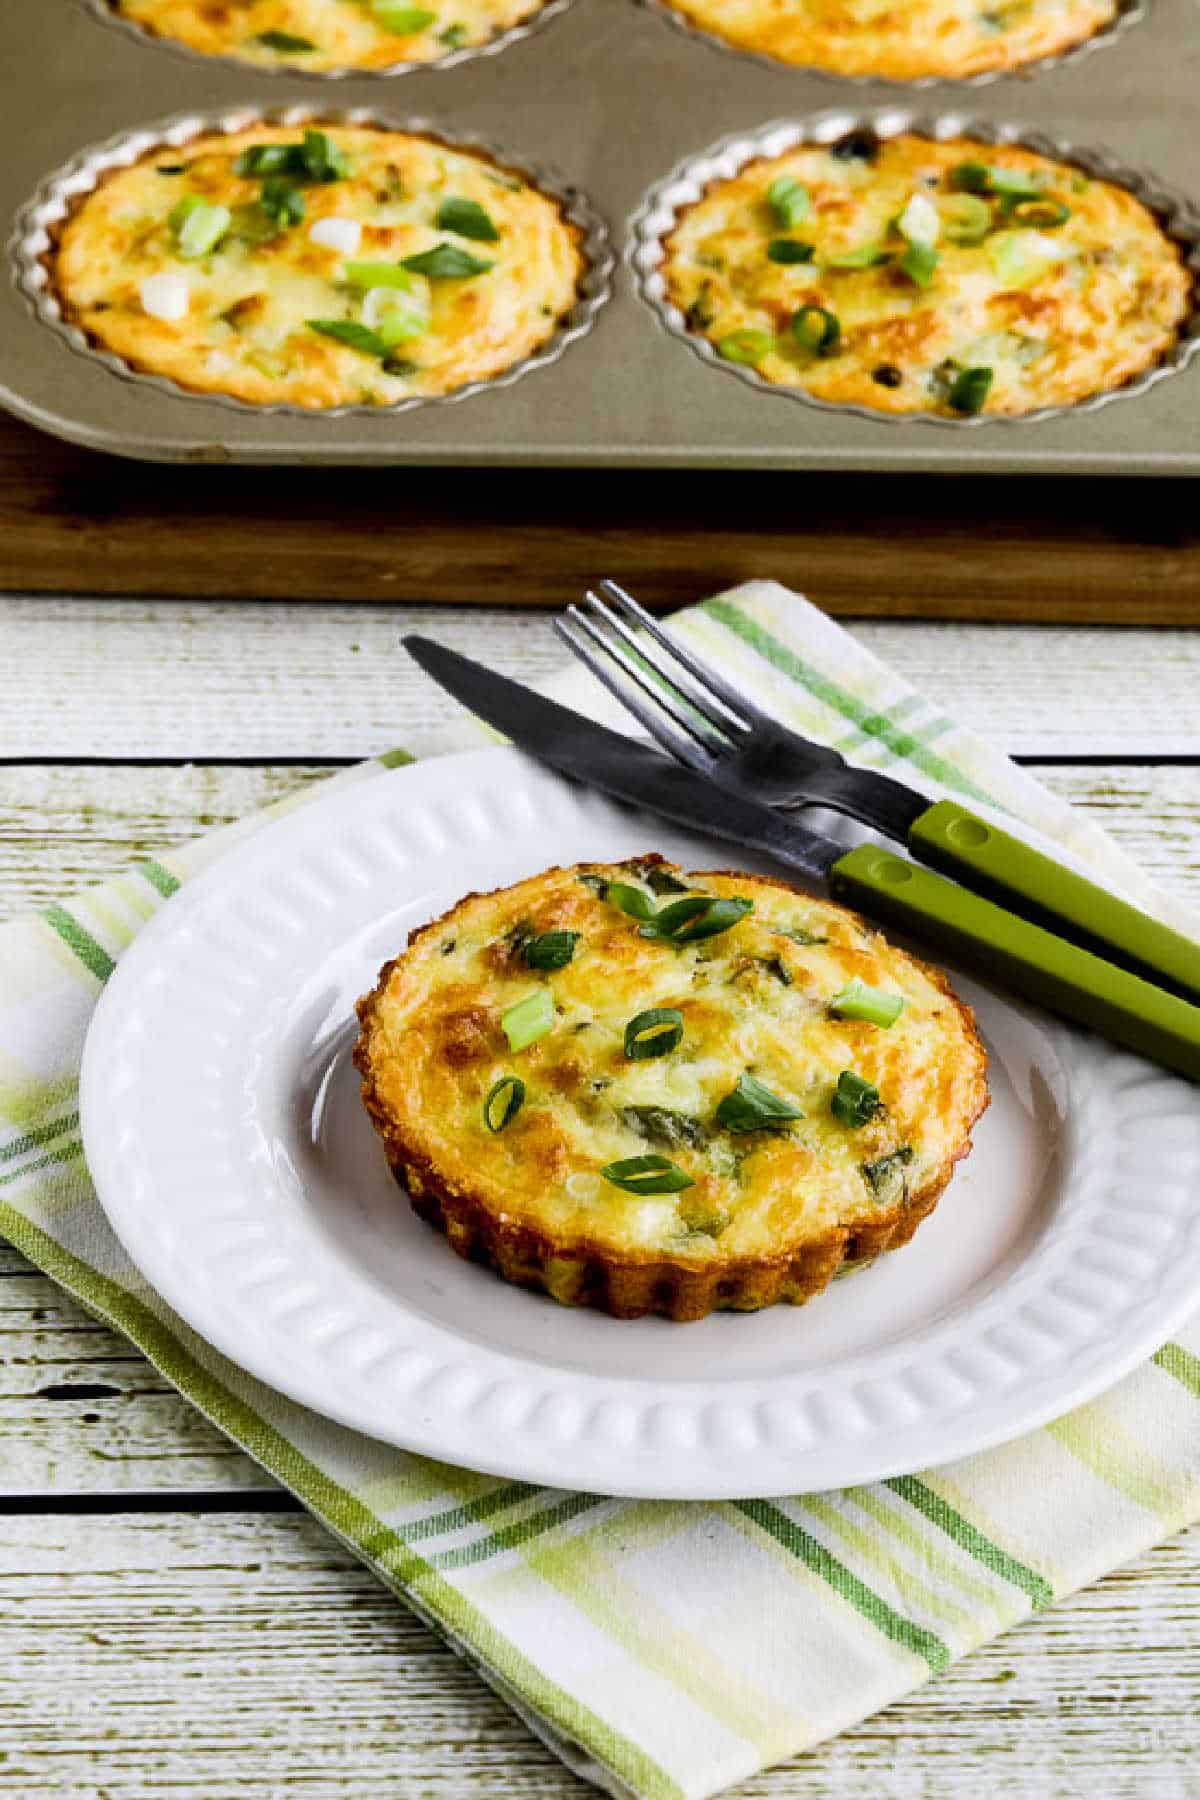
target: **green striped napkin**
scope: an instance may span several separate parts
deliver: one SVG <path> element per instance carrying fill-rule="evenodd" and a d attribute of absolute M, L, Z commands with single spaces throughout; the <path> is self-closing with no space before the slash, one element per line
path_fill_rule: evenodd
<path fill-rule="evenodd" d="M 288 1488 L 485 1677 L 569 1765 L 614 1795 L 699 1800 L 832 1735 L 914 1688 L 977 1645 L 1200 1515 L 1200 1321 L 1104 1398 L 1015 1443 L 930 1473 L 785 1501 L 714 1504 L 639 1503 L 501 1481 L 403 1454 L 326 1422 L 251 1380 L 198 1339 L 146 1286 L 114 1240 L 88 1181 L 78 1134 L 76 1087 L 82 1041 L 100 988 L 143 921 L 188 877 L 269 818 L 312 797 L 311 787 L 271 812 L 190 845 L 0 932 L 0 1232 L 95 1314 L 125 1333 L 186 1397 Z M 682 629 L 734 679 L 804 731 L 929 789 L 990 802 L 1064 845 L 1149 909 L 1195 930 L 1102 833 L 922 697 L 808 604 L 774 584 L 756 582 L 681 616 Z M 578 672 L 555 685 L 567 703 L 602 711 L 600 693 Z M 330 779 L 336 784 L 373 778 L 408 754 L 399 752 Z M 479 742 L 479 728 L 464 725 L 453 747 Z"/>

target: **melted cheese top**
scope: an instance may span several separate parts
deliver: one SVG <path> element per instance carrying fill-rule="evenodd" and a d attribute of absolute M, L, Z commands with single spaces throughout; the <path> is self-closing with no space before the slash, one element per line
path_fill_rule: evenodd
<path fill-rule="evenodd" d="M 720 934 L 682 945 L 645 938 L 637 921 L 603 896 L 608 879 L 641 885 L 657 858 L 645 864 L 554 870 L 492 895 L 472 897 L 418 936 L 388 974 L 365 1027 L 371 1082 L 404 1155 L 422 1160 L 451 1192 L 473 1195 L 505 1222 L 532 1225 L 562 1244 L 588 1242 L 622 1252 L 667 1252 L 698 1260 L 782 1254 L 839 1226 L 870 1218 L 947 1176 L 986 1100 L 985 1057 L 970 1018 L 937 976 L 842 909 L 758 877 L 711 873 L 684 878 L 693 892 L 752 898 L 753 912 Z M 783 1129 L 734 1132 L 717 1120 L 718 1104 L 747 1074 L 804 1114 Z M 627 1192 L 601 1174 L 606 1165 L 652 1153 L 666 1157 L 692 1179 L 683 1191 L 655 1196 Z M 832 1016 L 830 999 L 855 978 L 905 999 L 900 1019 L 889 1029 Z M 632 1061 L 624 1049 L 627 1023 L 651 1008 L 674 1008 L 683 1016 L 682 1039 L 669 1053 Z M 526 1049 L 512 1052 L 500 1023 L 506 1008 L 544 987 L 553 996 L 554 1027 Z M 865 1125 L 848 1126 L 830 1110 L 839 1074 L 851 1069 L 878 1088 L 882 1109 Z M 570 963 L 546 973 L 529 966 L 523 948 L 530 935 L 552 931 L 578 933 Z M 484 1101 L 505 1075 L 525 1082 L 524 1105 L 498 1134 L 484 1124 Z M 657 909 L 680 896 L 650 896 Z"/>
<path fill-rule="evenodd" d="M 990 370 L 987 412 L 1016 414 L 1114 389 L 1159 360 L 1175 341 L 1192 303 L 1192 283 L 1178 249 L 1149 210 L 1127 191 L 1025 150 L 962 140 L 940 143 L 909 134 L 879 142 L 869 133 L 857 133 L 830 147 L 801 147 L 775 159 L 754 161 L 733 179 L 715 183 L 683 216 L 666 243 L 665 273 L 669 295 L 694 330 L 768 380 L 834 402 L 853 403 L 892 413 L 949 412 L 955 379 L 966 369 Z M 794 322 L 805 307 L 821 309 L 836 321 L 837 339 L 822 349 L 796 339 Z M 775 183 L 790 180 L 806 192 L 808 215 L 787 227 L 767 198 Z M 906 272 L 903 260 L 923 236 L 935 255 L 923 281 Z M 993 184 L 1024 176 L 1038 196 L 1012 204 Z M 875 259 L 866 266 L 836 266 L 846 255 Z M 811 339 L 825 327 L 815 313 L 807 315 Z M 963 180 L 987 183 L 982 191 L 962 192 Z M 771 259 L 783 239 L 788 262 Z"/>
<path fill-rule="evenodd" d="M 1111 24 L 1118 12 L 1118 0 L 669 0 L 670 4 L 699 27 L 743 50 L 769 55 L 787 63 L 847 75 L 907 79 L 934 77 L 958 78 L 1015 67 L 1058 53 L 1087 39 Z"/>
<path fill-rule="evenodd" d="M 317 408 L 353 403 L 385 405 L 414 396 L 436 395 L 504 371 L 542 347 L 574 304 L 583 267 L 578 228 L 564 220 L 558 203 L 486 157 L 423 136 L 371 127 L 321 126 L 321 135 L 344 157 L 347 173 L 327 181 L 239 172 L 239 157 L 256 146 L 300 145 L 302 129 L 259 125 L 241 132 L 200 137 L 180 149 L 161 146 L 128 168 L 115 169 L 81 201 L 63 228 L 51 270 L 64 313 L 92 339 L 136 368 L 167 376 L 194 390 Z M 390 272 L 375 291 L 349 280 L 352 263 L 397 266 L 440 245 L 484 267 L 463 277 Z M 310 321 L 378 330 L 393 305 L 402 305 L 411 333 L 386 356 L 318 331 Z M 226 210 L 228 225 L 211 251 L 189 257 L 177 221 L 195 201 Z M 491 233 L 483 238 L 437 222 L 448 201 L 459 208 L 449 216 L 462 227 L 462 201 L 481 209 Z"/>
<path fill-rule="evenodd" d="M 413 5 L 371 0 L 111 0 L 118 14 L 153 34 L 172 39 L 202 54 L 229 56 L 260 65 L 290 67 L 305 71 L 345 68 L 378 69 L 401 63 L 435 61 L 461 48 L 479 46 L 538 12 L 546 0 L 417 0 Z"/>

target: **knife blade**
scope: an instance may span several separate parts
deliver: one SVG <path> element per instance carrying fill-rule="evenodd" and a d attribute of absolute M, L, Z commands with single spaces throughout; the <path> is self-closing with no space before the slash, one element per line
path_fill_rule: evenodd
<path fill-rule="evenodd" d="M 940 952 L 1018 993 L 1196 1081 L 1200 1081 L 1200 1009 L 882 846 L 868 843 L 850 850 L 753 800 L 733 797 L 671 760 L 420 635 L 407 635 L 403 645 L 428 675 L 472 712 L 559 773 L 704 834 L 762 852 L 827 887 L 832 899 L 854 905 L 876 919 L 930 941 Z"/>

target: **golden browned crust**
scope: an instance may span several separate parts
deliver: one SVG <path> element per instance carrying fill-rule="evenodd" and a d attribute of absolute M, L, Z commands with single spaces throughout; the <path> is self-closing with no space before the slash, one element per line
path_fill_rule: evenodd
<path fill-rule="evenodd" d="M 908 960 L 952 1003 L 976 1066 L 961 1137 L 940 1165 L 896 1203 L 773 1254 L 721 1259 L 706 1267 L 649 1249 L 621 1251 L 584 1234 L 565 1239 L 497 1209 L 488 1197 L 469 1182 L 450 1180 L 383 1099 L 372 1051 L 379 1009 L 393 973 L 424 936 L 442 932 L 469 902 L 490 895 L 469 894 L 440 917 L 410 932 L 406 952 L 383 965 L 375 988 L 357 1002 L 360 1033 L 354 1052 L 364 1102 L 397 1182 L 407 1191 L 415 1213 L 444 1234 L 458 1255 L 487 1267 L 512 1284 L 545 1292 L 563 1304 L 591 1307 L 623 1320 L 656 1314 L 677 1322 L 695 1321 L 715 1310 L 756 1310 L 780 1302 L 800 1304 L 824 1290 L 835 1277 L 909 1242 L 921 1222 L 933 1211 L 959 1163 L 971 1150 L 970 1131 L 989 1104 L 985 1055 L 971 1008 L 954 993 L 944 972 L 911 956 Z M 784 881 L 756 875 L 755 883 L 797 895 L 802 891 Z M 698 871 L 695 879 L 743 878 L 741 871 Z M 578 874 L 591 865 L 580 864 L 556 873 Z M 642 864 L 662 861 L 656 855 L 632 859 Z M 859 926 L 858 915 L 836 909 Z"/>

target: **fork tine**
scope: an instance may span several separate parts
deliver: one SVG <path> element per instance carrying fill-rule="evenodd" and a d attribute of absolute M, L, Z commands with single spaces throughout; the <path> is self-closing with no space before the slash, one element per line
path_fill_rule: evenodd
<path fill-rule="evenodd" d="M 638 625 L 684 667 L 695 681 L 747 727 L 774 725 L 775 721 L 717 673 L 707 662 L 667 629 L 630 594 L 611 578 L 604 578 L 597 584 L 603 595 L 630 620 Z"/>
<path fill-rule="evenodd" d="M 713 698 L 703 685 L 682 667 L 668 639 L 659 631 L 653 643 L 647 643 L 645 635 L 632 629 L 618 611 L 613 611 L 593 589 L 586 592 L 583 606 L 602 620 L 609 633 L 621 639 L 633 654 L 635 663 L 648 665 L 691 710 L 698 713 L 717 732 L 735 741 L 745 733 L 746 728 L 741 718 L 731 716 L 728 707 Z M 664 644 L 668 654 L 664 656 L 654 644 Z"/>
<path fill-rule="evenodd" d="M 654 653 L 647 655 L 643 643 L 610 614 L 601 601 L 589 590 L 582 606 L 572 606 L 568 611 L 601 649 L 616 663 L 631 682 L 641 689 L 648 699 L 713 756 L 727 755 L 731 747 L 722 716 L 692 703 L 685 689 L 668 669 L 661 667 Z"/>
<path fill-rule="evenodd" d="M 692 737 L 674 729 L 667 721 L 658 705 L 649 703 L 616 674 L 612 650 L 578 608 L 572 607 L 553 621 L 555 631 L 579 660 L 583 662 L 602 684 L 642 725 L 649 735 L 671 755 L 699 772 L 708 772 L 712 759 Z M 628 674 L 628 666 L 621 659 L 615 665 Z M 600 654 L 592 646 L 589 639 L 600 645 Z"/>

